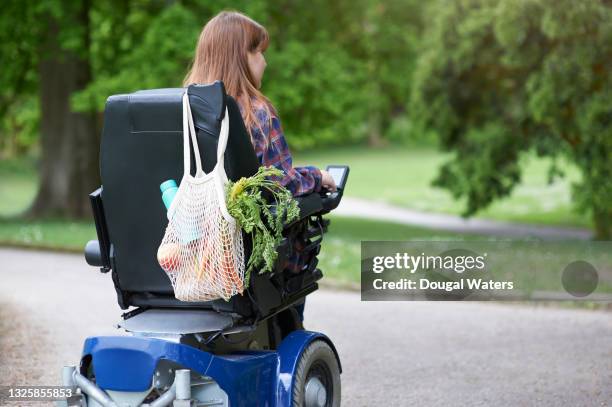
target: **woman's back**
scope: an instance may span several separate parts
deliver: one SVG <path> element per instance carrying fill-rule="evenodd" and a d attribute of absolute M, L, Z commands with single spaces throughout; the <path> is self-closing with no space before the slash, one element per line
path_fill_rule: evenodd
<path fill-rule="evenodd" d="M 218 79 L 223 82 L 227 93 L 238 102 L 244 122 L 261 165 L 275 167 L 283 172 L 283 176 L 271 177 L 289 190 L 294 197 L 320 191 L 322 187 L 335 192 L 336 186 L 330 174 L 313 166 L 293 167 L 293 160 L 278 115 L 270 102 L 260 90 L 262 77 L 267 65 L 263 54 L 267 49 L 269 38 L 265 28 L 250 18 L 240 13 L 223 11 L 211 19 L 203 28 L 197 44 L 193 64 L 184 81 L 184 86 L 194 83 L 211 83 Z M 307 260 L 302 254 L 302 248 L 298 241 L 285 267 L 295 272 L 299 272 Z M 295 308 L 303 320 L 303 303 Z"/>

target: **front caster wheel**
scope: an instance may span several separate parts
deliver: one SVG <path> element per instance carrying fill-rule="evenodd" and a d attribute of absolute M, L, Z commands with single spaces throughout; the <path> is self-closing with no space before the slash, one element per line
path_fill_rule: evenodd
<path fill-rule="evenodd" d="M 297 407 L 340 407 L 341 384 L 339 368 L 337 360 L 333 351 L 325 341 L 321 340 L 315 340 L 306 348 L 300 357 L 296 372 L 294 379 L 293 394 L 293 405 Z"/>

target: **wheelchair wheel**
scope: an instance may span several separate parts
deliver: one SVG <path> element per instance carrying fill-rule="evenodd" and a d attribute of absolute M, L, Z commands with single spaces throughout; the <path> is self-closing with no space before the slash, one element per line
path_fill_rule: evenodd
<path fill-rule="evenodd" d="M 305 349 L 300 358 L 294 379 L 294 385 L 292 394 L 293 398 L 293 405 L 297 407 L 340 407 L 341 385 L 339 367 L 334 352 L 326 342 L 322 340 L 315 340 Z"/>

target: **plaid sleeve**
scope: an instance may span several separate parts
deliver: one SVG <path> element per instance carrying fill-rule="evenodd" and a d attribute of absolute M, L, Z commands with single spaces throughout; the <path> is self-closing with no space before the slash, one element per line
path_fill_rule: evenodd
<path fill-rule="evenodd" d="M 252 129 L 255 150 L 261 164 L 267 166 L 273 166 L 283 171 L 285 176 L 279 177 L 270 177 L 270 179 L 278 181 L 290 191 L 293 196 L 298 196 L 321 190 L 321 172 L 317 167 L 311 166 L 293 167 L 291 154 L 283 132 L 279 118 L 273 114 L 271 118 L 271 124 L 265 109 L 257 110 L 257 117 L 262 129 Z M 265 140 L 269 140 L 268 146 L 265 145 Z"/>

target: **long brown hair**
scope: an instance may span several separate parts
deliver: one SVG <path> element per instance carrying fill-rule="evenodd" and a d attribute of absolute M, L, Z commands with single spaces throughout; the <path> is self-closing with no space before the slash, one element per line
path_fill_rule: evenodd
<path fill-rule="evenodd" d="M 247 52 L 265 51 L 268 47 L 269 39 L 267 30 L 261 25 L 242 13 L 234 11 L 222 11 L 206 23 L 201 32 L 196 47 L 194 61 L 183 82 L 183 86 L 187 86 L 192 83 L 211 83 L 217 80 L 223 81 L 227 94 L 232 95 L 241 106 L 243 118 L 247 129 L 252 139 L 251 128 L 256 125 L 262 131 L 261 125 L 255 116 L 254 107 L 262 107 L 267 111 L 269 119 L 273 110 L 271 103 L 257 88 L 248 65 Z"/>

